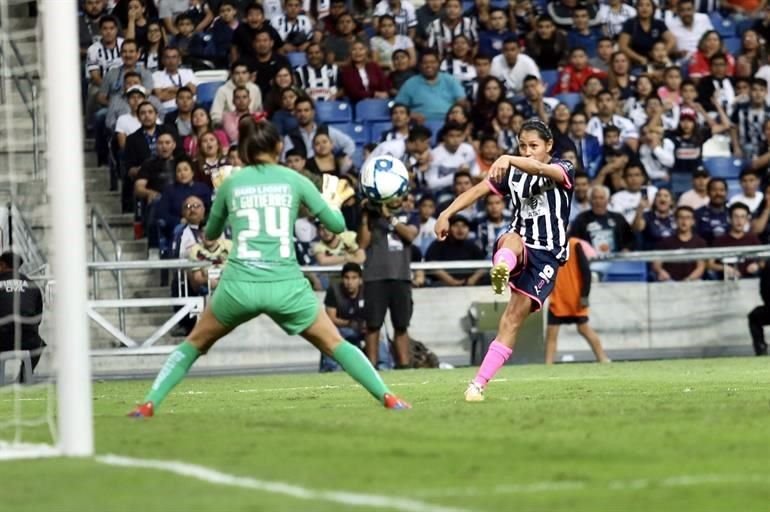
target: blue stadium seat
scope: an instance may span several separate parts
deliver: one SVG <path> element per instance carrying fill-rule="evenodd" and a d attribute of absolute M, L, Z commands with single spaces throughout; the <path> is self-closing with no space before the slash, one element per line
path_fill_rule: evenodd
<path fill-rule="evenodd" d="M 735 24 L 735 35 L 740 38 L 742 37 L 745 32 L 753 27 L 757 19 L 746 19 L 739 22 Z"/>
<path fill-rule="evenodd" d="M 363 147 L 357 145 L 354 153 L 351 158 L 356 169 L 361 169 L 363 162 Z"/>
<path fill-rule="evenodd" d="M 558 79 L 558 70 L 541 70 L 541 78 L 546 86 L 546 94 L 550 94 L 553 89 L 557 83 Z"/>
<path fill-rule="evenodd" d="M 508 0 L 491 0 L 489 5 L 493 8 L 507 9 L 509 3 Z"/>
<path fill-rule="evenodd" d="M 316 117 L 316 121 L 323 123 L 347 123 L 352 122 L 352 109 L 349 103 L 342 101 L 320 101 L 315 103 Z"/>
<path fill-rule="evenodd" d="M 208 110 L 213 102 L 216 92 L 225 82 L 221 81 L 217 81 L 213 82 L 209 82 L 201 83 L 197 86 L 196 95 L 197 104 L 203 106 Z"/>
<path fill-rule="evenodd" d="M 292 68 L 296 68 L 307 64 L 307 57 L 305 52 L 289 52 L 286 56 Z"/>
<path fill-rule="evenodd" d="M 711 157 L 703 160 L 704 167 L 708 170 L 712 177 L 728 179 L 738 179 L 740 173 L 744 166 L 744 161 L 733 157 Z"/>
<path fill-rule="evenodd" d="M 332 126 L 351 137 L 356 144 L 362 146 L 368 142 L 368 131 L 366 125 L 355 123 L 329 123 L 329 126 Z"/>
<path fill-rule="evenodd" d="M 617 261 L 610 264 L 604 276 L 604 282 L 646 282 L 648 277 L 647 262 Z"/>
<path fill-rule="evenodd" d="M 671 190 L 674 195 L 678 196 L 692 188 L 692 176 L 690 173 L 680 172 L 671 172 Z"/>
<path fill-rule="evenodd" d="M 355 109 L 355 121 L 360 122 L 387 121 L 391 120 L 390 111 L 391 101 L 384 99 L 365 99 L 358 102 Z"/>
<path fill-rule="evenodd" d="M 435 146 L 438 142 L 438 132 L 442 129 L 444 125 L 444 121 L 427 121 L 426 119 L 425 126 L 430 129 L 432 133 L 431 146 Z"/>
<path fill-rule="evenodd" d="M 712 11 L 709 15 L 715 30 L 717 31 L 722 38 L 733 37 L 736 33 L 736 27 L 734 22 L 728 18 L 723 18 L 718 11 Z"/>
<path fill-rule="evenodd" d="M 386 122 L 379 122 L 367 123 L 369 130 L 369 142 L 375 143 L 379 142 L 382 136 L 383 132 L 387 131 L 392 129 L 392 125 L 390 121 Z"/>
<path fill-rule="evenodd" d="M 739 55 L 741 50 L 742 44 L 742 39 L 739 37 L 726 37 L 723 41 L 725 49 L 732 55 L 735 56 Z"/>
<path fill-rule="evenodd" d="M 578 93 L 563 93 L 556 96 L 559 102 L 564 103 L 572 112 L 576 108 L 578 104 L 582 101 L 582 96 Z"/>
<path fill-rule="evenodd" d="M 728 200 L 734 196 L 743 192 L 740 186 L 740 180 L 736 179 L 726 179 L 727 184 L 728 188 L 727 196 Z"/>
<path fill-rule="evenodd" d="M 462 0 L 462 8 L 463 12 L 466 12 L 473 7 L 475 3 L 474 0 Z"/>

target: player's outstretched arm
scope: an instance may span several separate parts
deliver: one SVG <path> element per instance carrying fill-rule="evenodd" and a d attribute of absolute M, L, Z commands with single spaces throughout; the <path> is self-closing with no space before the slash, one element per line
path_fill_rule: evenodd
<path fill-rule="evenodd" d="M 448 234 L 449 226 L 449 220 L 452 216 L 476 203 L 480 199 L 486 197 L 491 191 L 490 184 L 485 180 L 478 183 L 455 199 L 441 214 L 437 220 L 434 229 L 436 235 L 439 240 L 444 240 Z"/>
<path fill-rule="evenodd" d="M 489 173 L 490 179 L 499 181 L 508 171 L 511 166 L 531 175 L 548 177 L 556 183 L 563 185 L 568 188 L 572 187 L 566 170 L 559 164 L 554 164 L 544 163 L 531 158 L 517 156 L 503 155 L 496 160 L 490 168 Z"/>

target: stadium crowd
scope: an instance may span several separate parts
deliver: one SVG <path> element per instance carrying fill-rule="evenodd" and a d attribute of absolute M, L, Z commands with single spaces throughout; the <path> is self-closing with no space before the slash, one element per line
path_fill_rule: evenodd
<path fill-rule="evenodd" d="M 201 227 L 219 183 L 238 166 L 237 124 L 243 114 L 272 121 L 284 135 L 284 163 L 319 184 L 324 172 L 357 183 L 357 171 L 369 155 L 390 154 L 404 161 L 412 174 L 412 188 L 399 210 L 387 214 L 417 228 L 411 251 L 411 261 L 491 260 L 494 241 L 511 221 L 506 204 L 496 195 L 452 218 L 449 239 L 436 242 L 432 227 L 438 214 L 459 194 L 483 178 L 498 155 L 517 152 L 517 131 L 525 119 L 537 116 L 552 127 L 557 155 L 577 166 L 571 233 L 589 242 L 599 254 L 636 249 L 666 249 L 760 244 L 770 238 L 770 145 L 769 61 L 770 9 L 764 0 L 609 0 L 605 1 L 539 0 L 379 0 L 264 0 L 84 0 L 79 22 L 87 127 L 95 136 L 100 163 L 110 166 L 112 188 L 122 190 L 122 209 L 136 214 L 137 236 L 147 236 L 152 257 L 191 257 L 223 262 L 231 243 L 203 240 Z M 363 264 L 367 254 L 359 247 L 363 197 L 357 197 L 343 207 L 349 232 L 334 236 L 306 216 L 296 224 L 297 256 L 304 265 Z M 716 262 L 651 265 L 650 280 L 756 275 L 759 269 L 754 261 L 731 265 Z M 484 272 L 413 272 L 412 285 L 462 286 L 483 282 Z M 199 275 L 195 284 L 205 289 L 206 281 Z M 328 284 L 312 275 L 316 288 Z"/>

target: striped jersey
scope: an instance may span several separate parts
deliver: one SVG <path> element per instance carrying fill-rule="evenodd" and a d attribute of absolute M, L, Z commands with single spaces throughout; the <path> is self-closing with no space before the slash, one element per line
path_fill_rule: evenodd
<path fill-rule="evenodd" d="M 573 164 L 567 160 L 553 159 L 549 162 L 562 168 L 565 180 L 563 184 L 558 184 L 546 177 L 527 174 L 514 167 L 510 168 L 505 178 L 501 181 L 487 181 L 493 192 L 510 197 L 510 210 L 514 219 L 508 231 L 519 234 L 527 247 L 535 249 L 546 250 L 552 253 L 562 263 L 568 258 L 567 237 L 567 229 L 572 197 L 572 185 L 574 181 L 575 170 Z"/>
<path fill-rule="evenodd" d="M 758 108 L 753 107 L 747 102 L 736 105 L 731 117 L 732 124 L 737 128 L 739 141 L 747 158 L 751 158 L 756 155 L 760 145 L 765 138 L 763 127 L 766 120 L 770 119 L 770 106 L 764 105 Z"/>
<path fill-rule="evenodd" d="M 448 73 L 455 77 L 460 82 L 464 89 L 467 97 L 471 98 L 474 93 L 474 86 L 476 85 L 477 73 L 475 66 L 472 64 L 448 55 L 441 63 L 440 70 Z"/>
<path fill-rule="evenodd" d="M 406 0 L 401 0 L 399 9 L 392 8 L 387 0 L 382 0 L 376 4 L 373 14 L 374 17 L 379 17 L 387 14 L 394 17 L 396 28 L 396 33 L 399 35 L 408 36 L 409 29 L 417 28 L 418 23 L 415 6 L 410 1 Z"/>
<path fill-rule="evenodd" d="M 310 97 L 314 101 L 331 101 L 336 99 L 336 95 L 338 91 L 339 77 L 339 70 L 337 64 L 325 64 L 319 68 L 314 68 L 310 64 L 306 64 L 295 69 L 299 85 Z"/>
<path fill-rule="evenodd" d="M 88 47 L 87 52 L 85 73 L 86 78 L 90 78 L 90 71 L 99 70 L 102 77 L 104 77 L 110 68 L 122 65 L 121 52 L 121 47 L 123 43 L 123 38 L 118 37 L 115 47 L 111 48 L 105 47 L 103 43 L 99 42 L 94 43 Z"/>
<path fill-rule="evenodd" d="M 475 46 L 478 41 L 477 27 L 473 19 L 466 16 L 463 16 L 455 27 L 451 28 L 444 23 L 443 18 L 439 18 L 433 21 L 427 28 L 428 38 L 428 46 L 437 50 L 442 57 L 448 53 L 455 37 L 461 35 L 467 37 L 471 46 Z"/>
<path fill-rule="evenodd" d="M 271 19 L 270 23 L 280 36 L 283 41 L 293 44 L 298 44 L 310 40 L 313 34 L 313 24 L 309 17 L 305 15 L 298 15 L 295 20 L 289 20 L 285 14 Z"/>

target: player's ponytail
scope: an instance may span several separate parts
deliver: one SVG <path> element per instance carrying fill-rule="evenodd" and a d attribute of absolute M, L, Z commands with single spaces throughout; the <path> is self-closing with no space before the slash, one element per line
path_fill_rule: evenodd
<path fill-rule="evenodd" d="M 281 137 L 274 125 L 266 121 L 255 121 L 251 115 L 245 114 L 240 118 L 239 125 L 239 136 L 238 147 L 239 157 L 245 165 L 257 165 L 273 163 L 277 163 L 281 147 Z"/>
<path fill-rule="evenodd" d="M 527 131 L 533 131 L 537 133 L 545 142 L 549 142 L 553 141 L 553 135 L 551 130 L 548 125 L 541 120 L 536 118 L 533 118 L 528 120 L 523 123 L 518 136 L 521 136 L 521 133 Z"/>

